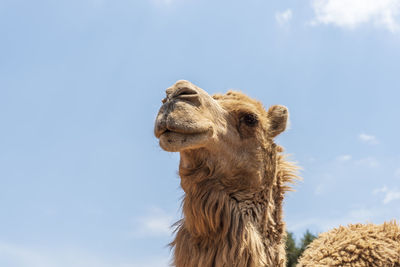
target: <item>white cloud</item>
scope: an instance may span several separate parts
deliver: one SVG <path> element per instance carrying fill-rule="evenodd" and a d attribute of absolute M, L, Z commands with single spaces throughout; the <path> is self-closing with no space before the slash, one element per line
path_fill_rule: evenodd
<path fill-rule="evenodd" d="M 150 259 L 142 260 L 128 260 L 128 261 L 116 258 L 109 258 L 105 255 L 101 254 L 87 252 L 82 249 L 72 249 L 64 248 L 59 250 L 47 248 L 42 248 L 2 242 L 0 240 L 0 262 L 3 263 L 5 262 L 10 264 L 6 266 L 25 267 L 68 267 L 72 266 L 77 267 L 87 267 L 89 266 L 104 267 L 159 267 L 168 266 L 168 257 L 155 256 Z"/>
<path fill-rule="evenodd" d="M 290 9 L 288 9 L 282 12 L 278 12 L 275 14 L 275 18 L 277 22 L 280 26 L 284 26 L 288 25 L 290 21 L 292 18 L 292 10 Z"/>
<path fill-rule="evenodd" d="M 171 233 L 170 229 L 171 221 L 171 217 L 160 217 L 156 216 L 158 217 L 149 217 L 144 219 L 143 222 L 143 226 L 150 232 L 156 234 L 169 234 Z"/>
<path fill-rule="evenodd" d="M 320 183 L 315 187 L 314 194 L 317 195 L 321 195 L 326 193 L 329 192 L 332 187 L 332 184 L 336 182 L 335 181 L 332 175 L 327 173 L 326 173 L 321 176 L 321 178 L 322 178 Z"/>
<path fill-rule="evenodd" d="M 400 199 L 400 191 L 396 189 L 390 189 L 386 186 L 382 186 L 384 187 L 376 189 L 373 192 L 373 194 L 377 194 L 382 193 L 384 194 L 383 204 L 387 204 L 395 200 L 396 200 Z"/>
<path fill-rule="evenodd" d="M 373 218 L 374 214 L 370 209 L 365 209 L 361 208 L 359 209 L 355 209 L 350 211 L 348 215 L 349 221 L 352 222 L 362 222 L 370 220 Z"/>
<path fill-rule="evenodd" d="M 368 157 L 356 161 L 356 165 L 368 167 L 373 168 L 379 167 L 380 165 L 379 161 L 372 157 Z"/>
<path fill-rule="evenodd" d="M 378 212 L 372 209 L 360 208 L 358 209 L 354 209 L 350 210 L 345 214 L 343 216 L 339 216 L 334 218 L 331 217 L 327 218 L 316 217 L 308 218 L 302 221 L 294 223 L 288 222 L 288 229 L 295 232 L 302 231 L 306 229 L 315 229 L 315 225 L 319 230 L 324 232 L 341 225 L 347 225 L 351 223 L 363 223 L 372 221 L 376 217 Z"/>
<path fill-rule="evenodd" d="M 384 199 L 383 202 L 385 204 L 387 204 L 395 200 L 396 200 L 400 199 L 400 191 L 390 190 L 388 192 L 387 191 Z"/>
<path fill-rule="evenodd" d="M 384 193 L 388 191 L 388 189 L 386 185 L 381 188 L 378 188 L 373 191 L 373 194 Z"/>
<path fill-rule="evenodd" d="M 366 133 L 361 133 L 358 137 L 360 140 L 366 143 L 371 144 L 378 144 L 378 141 L 376 137 L 372 135 L 364 134 Z"/>
<path fill-rule="evenodd" d="M 51 267 L 54 262 L 50 259 L 37 251 L 12 244 L 4 243 L 0 243 L 0 261 L 6 261 L 10 262 L 16 266 L 47 267 Z"/>
<path fill-rule="evenodd" d="M 397 21 L 397 17 L 400 13 L 400 0 L 312 0 L 312 7 L 315 13 L 315 17 L 312 23 L 313 25 L 322 24 L 332 24 L 344 28 L 353 29 L 363 24 L 370 23 L 383 27 L 392 32 L 394 32 L 400 29 L 399 25 Z"/>
<path fill-rule="evenodd" d="M 338 161 L 343 162 L 348 161 L 352 159 L 352 156 L 350 155 L 340 155 L 342 156 L 338 156 L 337 159 Z"/>
<path fill-rule="evenodd" d="M 136 237 L 159 236 L 170 236 L 172 233 L 171 225 L 174 223 L 174 217 L 168 214 L 164 211 L 158 208 L 151 208 L 148 214 L 144 216 L 134 219 L 134 232 L 130 236 Z"/>

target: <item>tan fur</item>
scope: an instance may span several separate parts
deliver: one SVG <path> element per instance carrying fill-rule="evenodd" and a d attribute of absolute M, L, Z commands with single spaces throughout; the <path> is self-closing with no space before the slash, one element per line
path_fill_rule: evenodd
<path fill-rule="evenodd" d="M 155 136 L 160 139 L 160 145 L 164 150 L 180 152 L 181 159 L 179 169 L 182 187 L 185 193 L 182 205 L 183 219 L 176 223 L 176 236 L 171 245 L 174 250 L 173 265 L 179 267 L 242 267 L 285 266 L 286 257 L 284 244 L 285 228 L 282 218 L 282 204 L 284 193 L 290 189 L 290 185 L 296 178 L 296 167 L 287 161 L 281 153 L 283 149 L 274 143 L 273 138 L 285 129 L 288 116 L 287 108 L 280 106 L 273 106 L 267 111 L 263 108 L 262 104 L 240 93 L 231 91 L 224 95 L 209 96 L 205 91 L 186 81 L 179 81 L 167 90 L 167 94 L 156 120 L 155 127 Z"/>
<path fill-rule="evenodd" d="M 330 266 L 351 266 L 355 267 L 374 266 L 392 266 L 400 267 L 400 226 L 395 222 L 391 222 L 380 225 L 368 224 L 356 224 L 345 227 L 339 227 L 322 234 L 310 244 L 299 261 L 299 267 Z"/>

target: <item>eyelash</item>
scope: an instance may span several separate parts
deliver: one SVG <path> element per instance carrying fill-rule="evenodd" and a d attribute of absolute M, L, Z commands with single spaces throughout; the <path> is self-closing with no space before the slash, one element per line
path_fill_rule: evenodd
<path fill-rule="evenodd" d="M 248 113 L 250 114 L 246 114 L 241 117 L 241 121 L 245 123 L 247 126 L 254 127 L 256 124 L 257 126 L 258 120 L 257 115 L 256 115 L 252 113 Z"/>

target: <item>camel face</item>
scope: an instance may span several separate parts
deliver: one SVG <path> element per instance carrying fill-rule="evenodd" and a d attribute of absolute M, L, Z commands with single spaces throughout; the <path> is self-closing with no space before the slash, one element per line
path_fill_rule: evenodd
<path fill-rule="evenodd" d="M 154 130 L 155 136 L 159 138 L 160 146 L 167 151 L 175 152 L 200 148 L 205 148 L 211 151 L 224 149 L 229 153 L 241 154 L 247 151 L 254 155 L 255 150 L 259 149 L 266 143 L 285 129 L 288 114 L 286 108 L 282 106 L 272 106 L 267 113 L 261 103 L 252 99 L 241 93 L 231 91 L 224 95 L 217 95 L 211 96 L 203 90 L 187 81 L 179 81 L 166 90 L 166 96 L 157 116 Z"/>

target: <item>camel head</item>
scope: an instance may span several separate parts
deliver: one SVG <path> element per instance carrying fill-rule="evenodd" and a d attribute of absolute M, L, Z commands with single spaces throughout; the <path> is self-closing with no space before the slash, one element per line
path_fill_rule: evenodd
<path fill-rule="evenodd" d="M 183 80 L 177 82 L 166 90 L 166 98 L 162 100 L 162 105 L 157 116 L 155 124 L 155 135 L 159 140 L 160 145 L 164 150 L 181 153 L 180 173 L 186 174 L 184 170 L 192 170 L 207 169 L 208 174 L 199 176 L 209 177 L 216 172 L 219 177 L 230 177 L 222 183 L 227 186 L 233 185 L 235 178 L 241 179 L 248 176 L 247 181 L 240 180 L 241 186 L 259 186 L 265 174 L 266 152 L 273 143 L 273 138 L 285 130 L 288 117 L 287 107 L 277 105 L 265 110 L 260 102 L 256 101 L 241 93 L 230 91 L 224 95 L 218 94 L 211 96 L 206 92 L 192 83 Z"/>

